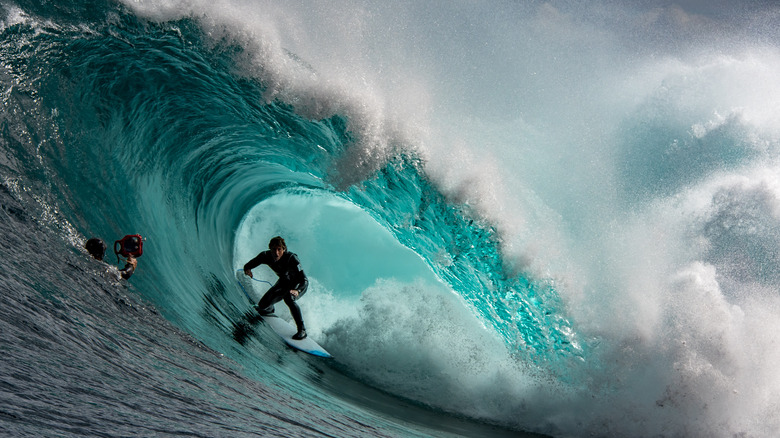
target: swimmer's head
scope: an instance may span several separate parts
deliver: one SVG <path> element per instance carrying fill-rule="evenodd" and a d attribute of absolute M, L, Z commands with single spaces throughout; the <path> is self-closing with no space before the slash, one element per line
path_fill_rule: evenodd
<path fill-rule="evenodd" d="M 85 247 L 91 256 L 98 260 L 103 260 L 107 246 L 101 239 L 97 238 L 91 238 L 86 242 Z"/>

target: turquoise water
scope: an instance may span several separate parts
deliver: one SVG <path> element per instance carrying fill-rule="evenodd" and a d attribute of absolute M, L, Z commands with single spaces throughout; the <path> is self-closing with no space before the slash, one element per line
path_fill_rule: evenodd
<path fill-rule="evenodd" d="M 770 100 L 780 89 L 771 79 L 780 65 L 775 32 L 761 31 L 761 22 L 775 10 L 758 4 L 739 17 L 686 5 L 679 9 L 619 7 L 614 11 L 563 4 L 399 4 L 397 9 L 374 4 L 211 4 L 193 1 L 174 5 L 161 2 L 30 4 L 4 4 L 1 42 L 3 103 L 0 164 L 4 242 L 0 272 L 3 279 L 0 431 L 13 435 L 380 436 L 521 436 L 525 434 L 621 436 L 768 436 L 780 418 L 770 413 L 780 382 L 754 358 L 778 355 L 770 334 L 777 323 L 778 248 L 777 120 Z M 310 336 L 335 356 L 328 361 L 291 351 L 266 327 L 255 324 L 241 343 L 233 335 L 252 309 L 233 273 L 280 234 L 301 260 L 312 284 L 300 303 Z M 88 258 L 81 247 L 93 235 L 111 242 L 130 232 L 146 237 L 137 272 L 128 282 L 116 280 L 111 267 Z M 675 41 L 680 51 L 653 52 L 669 41 L 621 39 L 632 32 L 624 22 L 653 24 L 641 32 Z M 609 61 L 617 52 L 632 53 L 620 67 Z M 255 278 L 273 282 L 273 273 L 260 267 Z M 756 32 L 738 31 L 739 23 L 752 23 Z M 265 292 L 255 282 L 254 302 Z"/>

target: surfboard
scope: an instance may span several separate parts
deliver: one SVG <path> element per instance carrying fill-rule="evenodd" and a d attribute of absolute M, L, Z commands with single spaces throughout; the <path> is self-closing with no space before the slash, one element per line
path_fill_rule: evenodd
<path fill-rule="evenodd" d="M 275 315 L 269 315 L 260 317 L 262 321 L 272 329 L 289 346 L 295 349 L 315 356 L 327 358 L 333 357 L 321 346 L 315 341 L 309 337 L 299 340 L 292 339 L 292 336 L 297 333 L 297 329 L 291 324 L 285 320 Z M 250 294 L 253 289 L 252 281 L 267 283 L 267 282 L 248 277 L 240 269 L 236 271 L 236 279 L 239 286 L 251 304 L 255 304 Z"/>
<path fill-rule="evenodd" d="M 312 355 L 327 358 L 332 357 L 325 349 L 309 337 L 299 340 L 292 339 L 292 335 L 296 334 L 297 330 L 293 325 L 281 318 L 273 315 L 263 316 L 262 320 L 276 332 L 285 342 L 288 346 Z"/>

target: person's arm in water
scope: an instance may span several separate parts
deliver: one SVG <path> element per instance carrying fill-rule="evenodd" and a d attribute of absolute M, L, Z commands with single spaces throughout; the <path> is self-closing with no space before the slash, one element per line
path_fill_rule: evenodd
<path fill-rule="evenodd" d="M 137 261 L 134 257 L 130 256 L 127 260 L 125 267 L 119 271 L 123 279 L 128 279 L 132 276 L 137 266 Z"/>

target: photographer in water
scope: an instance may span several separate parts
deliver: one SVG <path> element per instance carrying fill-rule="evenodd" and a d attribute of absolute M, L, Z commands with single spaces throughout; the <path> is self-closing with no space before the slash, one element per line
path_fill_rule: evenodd
<path fill-rule="evenodd" d="M 117 252 L 117 258 L 120 253 L 126 256 L 126 265 L 118 271 L 122 279 L 128 279 L 132 276 L 137 266 L 137 261 L 136 256 L 141 254 L 142 240 L 140 236 L 132 235 L 124 238 L 115 244 L 115 252 Z M 102 261 L 104 260 L 105 252 L 107 247 L 103 240 L 99 238 L 91 238 L 86 242 L 85 247 L 91 256 L 96 259 Z M 118 253 L 116 249 L 117 244 L 122 244 L 122 248 Z M 124 244 L 127 239 L 127 245 Z"/>

